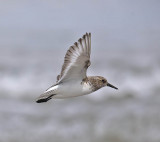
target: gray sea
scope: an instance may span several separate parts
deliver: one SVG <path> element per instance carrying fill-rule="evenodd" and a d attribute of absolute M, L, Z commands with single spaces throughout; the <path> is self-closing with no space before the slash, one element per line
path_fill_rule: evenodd
<path fill-rule="evenodd" d="M 92 64 L 88 71 L 88 75 L 100 75 L 106 77 L 108 81 L 119 88 L 119 91 L 106 87 L 96 92 L 89 95 L 61 100 L 52 100 L 46 103 L 38 104 L 34 101 L 38 96 L 56 81 L 56 76 L 59 74 L 63 60 L 64 55 L 68 47 L 64 48 L 56 48 L 51 48 L 1 48 L 0 57 L 0 138 L 0 142 L 45 142 L 76 142 L 86 141 L 99 142 L 160 142 L 160 48 L 129 48 L 122 48 L 118 49 L 104 48 L 93 46 L 91 58 Z"/>
<path fill-rule="evenodd" d="M 58 1 L 54 0 L 1 0 L 0 3 L 0 142 L 160 142 L 160 1 L 156 0 L 102 0 L 98 1 L 94 0 L 83 0 L 77 1 L 71 0 L 67 1 L 63 0 Z M 110 83 L 119 88 L 119 90 L 107 87 L 101 89 L 91 94 L 84 96 L 60 100 L 51 100 L 47 103 L 39 104 L 35 102 L 36 98 L 48 88 L 56 82 L 56 77 L 60 73 L 66 51 L 75 42 L 86 32 L 92 32 L 92 42 L 91 65 L 88 70 L 87 74 L 91 76 L 98 75 L 105 77 Z"/>

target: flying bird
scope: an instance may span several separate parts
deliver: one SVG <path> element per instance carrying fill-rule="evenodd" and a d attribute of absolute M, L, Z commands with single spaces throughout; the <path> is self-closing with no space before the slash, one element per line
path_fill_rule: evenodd
<path fill-rule="evenodd" d="M 86 34 L 71 46 L 67 52 L 64 59 L 64 63 L 62 67 L 61 72 L 57 77 L 57 79 L 56 83 L 49 88 L 41 95 L 37 98 L 36 102 L 39 103 L 47 102 L 49 100 L 53 98 L 62 99 L 72 97 L 80 96 L 84 95 L 89 94 L 101 88 L 106 86 L 111 87 L 115 89 L 119 89 L 118 88 L 109 83 L 104 77 L 98 76 L 87 76 L 86 72 L 88 68 L 91 64 L 90 58 L 91 50 L 91 33 L 86 33 Z"/>

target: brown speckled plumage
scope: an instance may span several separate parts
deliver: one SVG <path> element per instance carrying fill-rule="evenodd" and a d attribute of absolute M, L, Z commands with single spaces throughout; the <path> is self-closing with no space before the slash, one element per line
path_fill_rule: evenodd
<path fill-rule="evenodd" d="M 107 81 L 104 77 L 98 76 L 90 76 L 86 77 L 85 79 L 83 79 L 82 83 L 86 83 L 90 85 L 92 89 L 92 91 L 95 91 L 105 86 L 107 86 Z"/>

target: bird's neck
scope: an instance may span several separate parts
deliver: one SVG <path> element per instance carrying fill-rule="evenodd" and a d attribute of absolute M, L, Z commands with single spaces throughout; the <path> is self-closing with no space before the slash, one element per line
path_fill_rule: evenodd
<path fill-rule="evenodd" d="M 89 76 L 85 78 L 82 80 L 82 82 L 87 84 L 91 87 L 92 91 L 95 91 L 101 88 L 102 87 L 100 83 L 99 85 L 99 81 L 96 76 Z"/>

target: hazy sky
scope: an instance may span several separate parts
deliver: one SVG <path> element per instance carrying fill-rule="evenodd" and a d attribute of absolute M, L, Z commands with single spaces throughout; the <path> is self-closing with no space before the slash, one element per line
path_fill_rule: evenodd
<path fill-rule="evenodd" d="M 59 38 L 63 35 L 66 40 L 70 39 L 66 37 L 67 33 L 69 37 L 76 36 L 75 40 L 79 36 L 88 31 L 92 32 L 96 36 L 92 38 L 95 38 L 99 37 L 99 42 L 104 42 L 107 37 L 108 42 L 112 41 L 124 43 L 126 45 L 133 45 L 137 41 L 137 47 L 144 46 L 156 46 L 156 47 L 160 45 L 160 0 L 87 0 L 89 1 L 83 0 L 78 1 L 72 0 L 67 1 L 63 0 L 55 1 L 57 0 L 13 0 L 6 0 L 4 1 L 0 0 L 0 7 L 0 46 L 10 46 L 9 43 L 16 43 L 19 41 L 22 43 L 27 38 L 29 42 L 33 37 L 32 33 L 38 38 L 37 43 L 39 39 L 39 35 L 43 39 L 46 37 Z M 55 33 L 48 33 L 53 31 Z M 146 41 L 148 43 L 143 43 Z"/>

